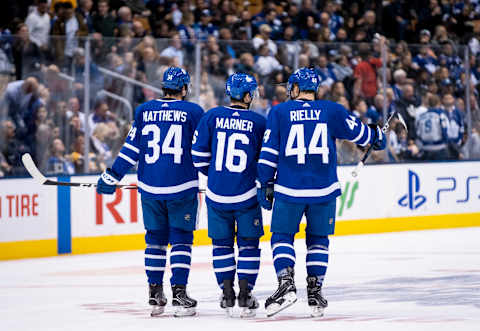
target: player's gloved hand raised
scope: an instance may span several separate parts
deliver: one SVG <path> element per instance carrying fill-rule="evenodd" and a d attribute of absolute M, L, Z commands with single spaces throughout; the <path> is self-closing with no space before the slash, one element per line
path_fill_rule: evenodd
<path fill-rule="evenodd" d="M 116 185 L 120 180 L 122 178 L 111 169 L 107 168 L 102 174 L 98 180 L 96 190 L 98 194 L 113 194 L 116 189 Z"/>
<path fill-rule="evenodd" d="M 374 124 L 369 124 L 369 126 L 374 132 L 373 143 L 372 143 L 374 151 L 375 150 L 382 150 L 386 148 L 386 135 L 384 134 L 379 126 Z"/>
<path fill-rule="evenodd" d="M 268 183 L 265 185 L 263 185 L 259 188 L 257 188 L 257 199 L 259 203 L 263 208 L 267 210 L 271 210 L 272 209 L 273 199 L 273 194 L 274 192 L 273 187 L 273 183 Z"/>

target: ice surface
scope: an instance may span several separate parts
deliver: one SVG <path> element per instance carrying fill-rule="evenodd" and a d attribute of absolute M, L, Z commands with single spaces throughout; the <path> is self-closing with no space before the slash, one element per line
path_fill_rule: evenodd
<path fill-rule="evenodd" d="M 74 331 L 111 330 L 213 331 L 258 330 L 299 330 L 480 330 L 480 228 L 459 229 L 356 236 L 335 237 L 331 239 L 330 264 L 323 292 L 330 303 L 324 318 L 309 319 L 305 287 L 305 241 L 296 241 L 297 257 L 296 278 L 299 300 L 296 304 L 273 318 L 266 318 L 263 306 L 265 299 L 276 289 L 276 280 L 271 260 L 271 251 L 267 243 L 263 244 L 261 271 L 255 291 L 261 306 L 255 319 L 226 318 L 218 305 L 219 290 L 216 284 L 210 261 L 210 247 L 193 247 L 193 266 L 190 277 L 189 294 L 199 300 L 198 317 L 180 319 L 172 317 L 172 309 L 169 305 L 163 317 L 151 318 L 147 298 L 146 281 L 143 270 L 143 252 L 139 251 L 58 257 L 0 262 L 0 330 L 70 330 Z M 166 296 L 172 297 L 168 286 Z"/>

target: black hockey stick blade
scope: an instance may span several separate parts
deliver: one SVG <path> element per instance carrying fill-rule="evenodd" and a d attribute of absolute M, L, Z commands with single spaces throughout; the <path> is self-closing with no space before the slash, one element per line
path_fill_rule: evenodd
<path fill-rule="evenodd" d="M 98 185 L 95 183 L 89 183 L 67 182 L 63 182 L 47 179 L 40 171 L 36 166 L 30 154 L 26 153 L 22 155 L 22 162 L 25 168 L 32 177 L 34 179 L 41 185 L 59 186 L 82 187 L 95 187 Z M 125 189 L 137 189 L 137 185 L 117 185 L 118 188 Z"/>

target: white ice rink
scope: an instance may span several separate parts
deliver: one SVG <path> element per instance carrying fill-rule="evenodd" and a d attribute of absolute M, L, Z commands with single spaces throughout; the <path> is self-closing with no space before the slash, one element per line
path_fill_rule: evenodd
<path fill-rule="evenodd" d="M 480 228 L 459 229 L 341 237 L 332 237 L 330 262 L 324 289 L 329 305 L 324 318 L 312 319 L 308 317 L 305 286 L 305 248 L 303 239 L 296 242 L 297 256 L 296 280 L 299 302 L 274 318 L 266 319 L 263 307 L 265 299 L 277 286 L 271 259 L 271 251 L 267 243 L 263 244 L 261 271 L 255 291 L 261 305 L 256 318 L 248 320 L 226 318 L 218 305 L 219 290 L 216 285 L 210 261 L 210 247 L 194 247 L 189 289 L 191 296 L 199 300 L 197 317 L 180 319 L 172 317 L 171 307 L 160 318 L 150 318 L 145 277 L 143 270 L 143 251 L 69 256 L 0 262 L 0 331 L 23 330 L 119 330 L 207 331 L 264 330 L 362 330 L 480 330 Z M 167 297 L 171 297 L 168 286 Z"/>

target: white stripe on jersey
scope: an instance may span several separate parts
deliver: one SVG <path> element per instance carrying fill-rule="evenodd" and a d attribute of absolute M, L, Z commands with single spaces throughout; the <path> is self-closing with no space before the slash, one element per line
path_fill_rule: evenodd
<path fill-rule="evenodd" d="M 366 146 L 369 142 L 370 144 L 371 134 L 372 128 L 371 130 L 368 126 L 367 129 L 368 134 L 367 139 L 364 143 L 358 145 L 362 146 Z"/>
<path fill-rule="evenodd" d="M 136 163 L 136 161 L 135 161 L 126 155 L 120 152 L 117 156 L 123 159 L 129 163 L 133 165 L 137 164 Z"/>
<path fill-rule="evenodd" d="M 255 197 L 257 193 L 257 188 L 255 187 L 242 194 L 233 196 L 226 196 L 220 195 L 213 193 L 207 186 L 206 191 L 206 196 L 210 199 L 218 203 L 239 203 Z"/>
<path fill-rule="evenodd" d="M 194 167 L 201 167 L 208 166 L 211 164 L 208 162 L 200 162 L 198 163 L 193 163 Z"/>
<path fill-rule="evenodd" d="M 211 153 L 209 152 L 202 152 L 196 151 L 192 149 L 191 153 L 196 156 L 203 157 L 210 157 L 211 155 Z"/>
<path fill-rule="evenodd" d="M 261 149 L 261 153 L 263 151 L 270 153 L 274 155 L 279 155 L 279 152 L 277 150 L 267 147 L 262 147 Z"/>
<path fill-rule="evenodd" d="M 325 188 L 317 189 L 296 189 L 290 188 L 277 184 L 274 185 L 274 191 L 296 198 L 301 197 L 320 197 L 327 196 L 336 190 L 341 188 L 338 181 Z"/>
<path fill-rule="evenodd" d="M 198 180 L 193 180 L 179 185 L 162 187 L 152 186 L 146 184 L 140 181 L 138 181 L 138 187 L 145 191 L 146 192 L 154 194 L 172 194 L 177 193 L 196 187 L 198 187 Z"/>
<path fill-rule="evenodd" d="M 360 125 L 360 132 L 358 136 L 352 140 L 349 140 L 354 143 L 355 143 L 362 138 L 362 137 L 364 133 L 365 126 L 362 122 Z"/>
<path fill-rule="evenodd" d="M 125 147 L 129 149 L 138 154 L 140 150 L 138 150 L 140 149 L 130 144 L 125 142 L 124 144 L 124 148 Z"/>
<path fill-rule="evenodd" d="M 267 160 L 261 159 L 259 159 L 258 163 L 261 163 L 269 166 L 273 168 L 277 168 L 277 164 L 273 162 Z"/>

